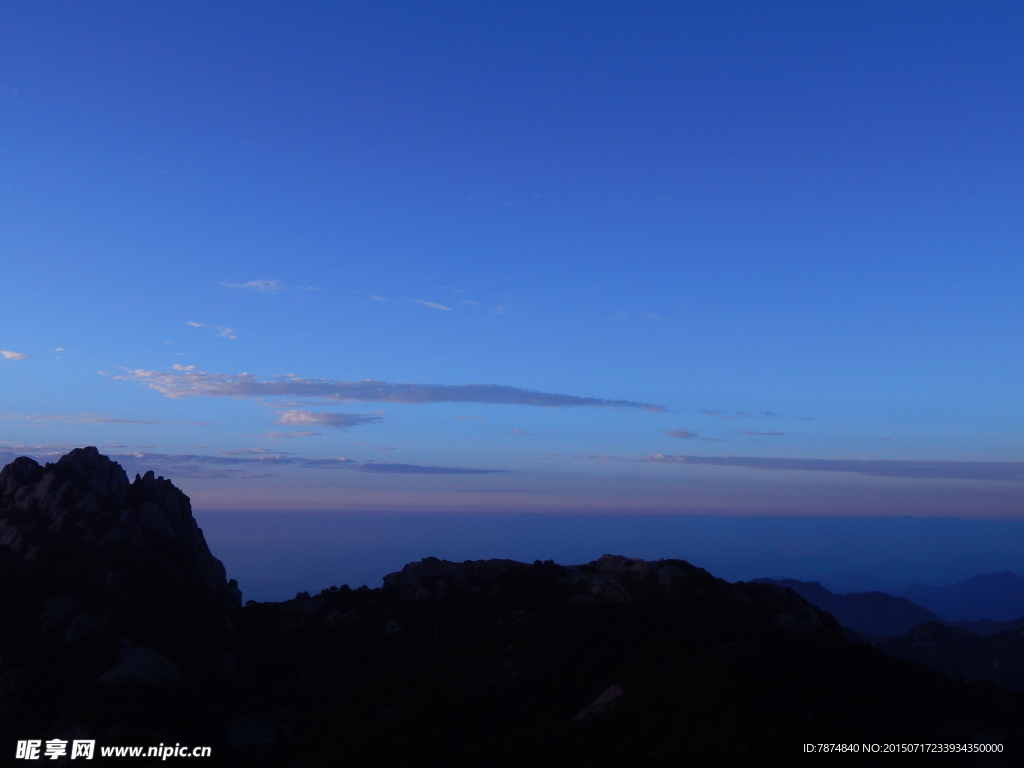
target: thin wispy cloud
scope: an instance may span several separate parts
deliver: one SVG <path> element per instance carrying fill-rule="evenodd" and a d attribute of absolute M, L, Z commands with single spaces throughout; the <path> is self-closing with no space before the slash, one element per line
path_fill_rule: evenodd
<path fill-rule="evenodd" d="M 616 310 L 606 319 L 609 321 L 623 321 L 628 319 L 633 316 L 641 317 L 648 320 L 664 320 L 664 318 L 655 313 L 645 311 L 631 312 Z"/>
<path fill-rule="evenodd" d="M 23 455 L 37 457 L 53 457 L 65 454 L 77 446 L 70 443 L 57 443 L 29 444 L 0 440 L 0 458 L 4 464 L 9 463 L 14 457 Z"/>
<path fill-rule="evenodd" d="M 35 422 L 52 422 L 75 423 L 142 425 L 164 424 L 196 426 L 209 426 L 213 422 L 197 422 L 178 420 L 134 419 L 116 417 L 99 414 L 53 414 L 43 415 L 35 414 L 20 416 L 7 416 L 3 418 L 12 418 Z"/>
<path fill-rule="evenodd" d="M 722 442 L 723 438 L 714 438 L 702 437 L 697 433 L 689 430 L 679 429 L 664 432 L 666 435 L 678 439 L 705 441 Z"/>
<path fill-rule="evenodd" d="M 666 431 L 665 434 L 673 438 L 690 440 L 691 439 L 696 439 L 699 437 L 698 433 L 682 429 L 676 429 L 674 430 Z"/>
<path fill-rule="evenodd" d="M 704 409 L 700 411 L 705 415 L 731 421 L 738 419 L 745 419 L 749 420 L 762 419 L 769 419 L 774 420 L 782 418 L 777 412 L 768 410 L 762 410 L 754 412 L 738 411 L 731 411 L 723 409 Z M 742 432 L 742 434 L 761 434 L 765 435 L 778 434 L 789 434 L 782 432 Z M 812 421 L 812 418 L 800 417 L 795 417 L 788 420 L 799 421 Z"/>
<path fill-rule="evenodd" d="M 232 328 L 223 326 L 207 326 L 201 323 L 187 320 L 186 325 L 196 328 L 212 327 L 218 331 L 218 335 L 227 339 L 235 339 L 237 338 Z"/>
<path fill-rule="evenodd" d="M 376 446 L 370 445 L 368 447 L 374 450 L 381 451 L 383 452 L 396 450 L 396 447 L 392 446 Z M 353 444 L 357 445 L 366 446 L 367 444 L 362 441 L 354 441 Z"/>
<path fill-rule="evenodd" d="M 255 448 L 253 449 L 227 450 L 218 451 L 219 454 L 227 456 L 278 456 L 290 453 L 263 448 Z"/>
<path fill-rule="evenodd" d="M 254 280 L 242 283 L 234 283 L 224 282 L 220 283 L 223 287 L 248 290 L 263 293 L 275 293 L 285 290 L 285 285 L 275 279 L 267 279 L 265 280 Z"/>
<path fill-rule="evenodd" d="M 703 409 L 701 412 L 706 415 L 714 417 L 721 418 L 732 419 L 728 411 L 721 409 Z"/>
<path fill-rule="evenodd" d="M 284 467 L 327 470 L 340 469 L 383 474 L 468 475 L 510 474 L 512 470 L 435 466 L 427 465 L 362 462 L 347 457 L 327 458 L 307 458 L 269 451 L 265 452 L 255 448 L 253 454 L 242 451 L 223 452 L 219 455 L 193 454 L 161 454 L 134 451 L 110 457 L 133 471 L 152 469 L 160 474 L 210 478 L 269 477 L 275 474 L 272 469 Z"/>
<path fill-rule="evenodd" d="M 374 473 L 409 474 L 423 474 L 440 475 L 463 474 L 477 475 L 484 474 L 508 474 L 511 470 L 489 469 L 475 469 L 455 467 L 446 467 L 400 464 L 370 463 L 363 463 L 355 467 L 356 471 Z"/>
<path fill-rule="evenodd" d="M 384 421 L 381 417 L 371 415 L 336 413 L 322 413 L 296 409 L 283 411 L 276 420 L 276 424 L 291 426 L 305 426 L 328 427 L 333 429 L 346 430 L 352 427 Z"/>
<path fill-rule="evenodd" d="M 416 299 L 410 299 L 410 303 L 416 303 L 433 309 L 445 311 L 452 311 L 452 308 L 439 303 Z"/>
<path fill-rule="evenodd" d="M 457 488 L 453 489 L 447 489 L 454 492 L 473 493 L 491 493 L 496 494 L 519 493 L 524 493 L 528 491 L 522 489 L 516 489 L 502 488 L 494 489 L 486 488 L 482 489 L 470 488 Z"/>
<path fill-rule="evenodd" d="M 783 436 L 791 434 L 783 431 L 738 431 L 737 433 L 745 436 L 766 437 Z"/>
<path fill-rule="evenodd" d="M 880 477 L 915 479 L 924 479 L 1024 481 L 1024 462 L 905 460 L 871 460 L 745 457 L 731 456 L 699 456 L 652 454 L 638 460 L 646 463 L 704 465 L 747 468 L 761 470 L 831 472 L 850 473 Z"/>
<path fill-rule="evenodd" d="M 165 472 L 192 466 L 214 467 L 263 468 L 279 466 L 315 467 L 331 466 L 336 467 L 348 467 L 360 463 L 346 457 L 326 459 L 311 459 L 279 453 L 252 455 L 162 454 L 141 452 L 137 451 L 110 457 L 121 463 L 127 463 L 134 466 L 141 463 L 156 471 Z"/>
<path fill-rule="evenodd" d="M 23 360 L 31 358 L 26 354 L 9 350 L 0 350 L 0 356 L 5 360 Z"/>
<path fill-rule="evenodd" d="M 141 369 L 132 369 L 113 378 L 137 382 L 173 399 L 191 397 L 225 397 L 250 398 L 301 397 L 330 402 L 382 402 L 420 404 L 453 402 L 561 407 L 599 407 L 632 408 L 661 412 L 666 410 L 664 406 L 628 400 L 618 400 L 543 392 L 505 385 L 476 384 L 460 385 L 418 384 L 401 384 L 370 380 L 351 382 L 326 379 L 305 379 L 295 376 L 284 376 L 263 380 L 253 374 L 243 373 L 233 375 L 195 371 L 156 371 Z"/>

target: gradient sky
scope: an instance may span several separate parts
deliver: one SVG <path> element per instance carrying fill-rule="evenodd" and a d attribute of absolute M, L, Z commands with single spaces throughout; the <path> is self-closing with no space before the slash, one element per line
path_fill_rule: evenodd
<path fill-rule="evenodd" d="M 75 446 L 95 444 L 134 472 L 152 468 L 182 486 L 198 509 L 527 510 L 1016 517 L 1023 511 L 1024 313 L 1024 5 L 1018 2 L 251 2 L 41 2 L 0 6 L 0 459 L 26 454 L 49 460 Z"/>

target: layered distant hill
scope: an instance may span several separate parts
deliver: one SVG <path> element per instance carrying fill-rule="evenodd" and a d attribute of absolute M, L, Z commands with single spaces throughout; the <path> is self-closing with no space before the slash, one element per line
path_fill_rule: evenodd
<path fill-rule="evenodd" d="M 975 576 L 953 584 L 938 586 L 917 584 L 887 592 L 879 591 L 838 594 L 827 589 L 817 582 L 808 582 L 791 579 L 756 579 L 760 583 L 769 583 L 793 589 L 814 604 L 836 616 L 844 626 L 866 634 L 889 636 L 901 633 L 918 624 L 930 621 L 955 624 L 981 635 L 988 635 L 1024 626 L 1024 578 L 1012 572 L 1001 572 Z"/>
<path fill-rule="evenodd" d="M 608 554 L 578 566 L 498 560 L 453 563 L 427 557 L 388 576 L 378 589 L 338 587 L 283 602 L 241 605 L 238 591 L 207 547 L 183 492 L 151 472 L 130 482 L 119 465 L 87 447 L 44 466 L 22 457 L 0 472 L 0 762 L 14 755 L 14 739 L 95 739 L 98 745 L 176 743 L 213 746 L 217 766 L 386 766 L 835 765 L 836 755 L 804 755 L 804 743 L 998 742 L 1002 755 L 958 754 L 957 765 L 1017 765 L 1024 754 L 1024 695 L 1005 689 L 961 683 L 847 639 L 837 621 L 789 589 L 766 583 L 728 583 L 682 560 L 646 561 Z M 901 756 L 899 764 L 936 765 L 935 756 Z"/>
<path fill-rule="evenodd" d="M 757 583 L 767 583 L 791 589 L 814 605 L 831 614 L 845 627 L 865 635 L 888 637 L 902 634 L 923 623 L 943 621 L 940 617 L 907 599 L 880 592 L 871 592 L 847 594 L 836 594 L 826 589 L 817 582 L 807 582 L 790 579 L 757 579 Z"/>
<path fill-rule="evenodd" d="M 858 639 L 864 640 L 897 657 L 923 664 L 955 678 L 974 681 L 987 680 L 1024 691 L 1024 618 L 1007 621 L 982 620 L 949 622 L 904 598 L 879 592 L 842 594 L 834 594 L 817 583 L 792 580 L 760 579 L 759 583 L 769 583 L 791 589 L 819 608 L 831 614 Z M 1002 606 L 1004 613 L 1017 597 L 1008 590 L 1020 578 L 1013 574 L 990 574 L 945 587 L 918 588 L 952 611 L 962 601 L 976 595 L 983 606 L 985 585 L 1001 586 L 1006 592 L 993 594 L 986 604 Z"/>
<path fill-rule="evenodd" d="M 1001 572 L 978 575 L 950 585 L 934 586 L 916 584 L 893 592 L 897 595 L 906 598 L 949 620 L 976 621 L 986 620 L 997 621 L 1009 621 L 1024 617 L 1024 577 L 1011 572 Z"/>

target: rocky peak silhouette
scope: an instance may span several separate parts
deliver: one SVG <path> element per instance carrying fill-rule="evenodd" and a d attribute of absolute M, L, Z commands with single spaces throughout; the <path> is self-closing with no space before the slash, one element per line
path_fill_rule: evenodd
<path fill-rule="evenodd" d="M 227 717 L 225 706 L 246 675 L 236 656 L 235 622 L 242 598 L 235 582 L 227 581 L 223 564 L 213 556 L 191 512 L 190 499 L 169 481 L 150 472 L 130 482 L 123 468 L 93 447 L 75 449 L 54 463 L 42 464 L 20 456 L 0 473 L 0 733 L 46 724 L 47 736 L 68 733 L 101 735 L 116 740 L 128 732 L 149 741 L 178 732 L 200 734 Z"/>
<path fill-rule="evenodd" d="M 32 561 L 66 549 L 89 549 L 94 558 L 110 548 L 127 547 L 160 555 L 178 578 L 190 581 L 198 577 L 208 593 L 231 604 L 240 605 L 241 595 L 235 585 L 228 584 L 223 564 L 213 556 L 191 512 L 190 498 L 165 479 L 150 471 L 130 483 L 123 468 L 93 447 L 74 449 L 54 463 L 42 466 L 28 457 L 19 457 L 0 472 L 0 545 Z"/>

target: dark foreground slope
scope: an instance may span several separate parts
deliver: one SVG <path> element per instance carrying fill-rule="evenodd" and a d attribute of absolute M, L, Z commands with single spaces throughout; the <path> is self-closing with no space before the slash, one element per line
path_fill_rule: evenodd
<path fill-rule="evenodd" d="M 987 636 L 982 636 L 962 627 L 930 622 L 921 625 L 898 637 L 876 640 L 877 646 L 894 657 L 923 664 L 956 679 L 980 681 L 985 680 L 1024 692 L 1024 629 L 1016 629 Z"/>
<path fill-rule="evenodd" d="M 120 467 L 88 448 L 45 467 L 21 458 L 0 474 L 0 595 L 0 761 L 13 756 L 15 739 L 95 738 L 98 745 L 176 742 L 212 745 L 215 754 L 204 765 L 332 766 L 821 765 L 875 765 L 886 759 L 854 755 L 806 756 L 804 743 L 998 742 L 1005 746 L 1003 756 L 889 757 L 891 764 L 1018 765 L 1024 731 L 1024 698 L 991 685 L 966 685 L 847 640 L 836 622 L 789 590 L 765 584 L 729 584 L 681 560 L 647 562 L 609 555 L 582 566 L 500 561 L 449 563 L 429 558 L 388 576 L 380 590 L 337 588 L 285 602 L 237 606 L 237 593 L 207 550 L 181 491 L 151 475 L 129 484 Z"/>
<path fill-rule="evenodd" d="M 431 560 L 411 564 L 386 579 L 391 589 L 358 591 L 342 589 L 284 603 L 249 607 L 246 619 L 261 623 L 249 636 L 275 639 L 262 669 L 276 668 L 271 685 L 288 700 L 309 703 L 290 714 L 307 729 L 297 753 L 300 765 L 331 765 L 341 744 L 357 765 L 412 765 L 426 755 L 465 765 L 543 766 L 648 764 L 751 765 L 833 764 L 837 756 L 808 761 L 799 752 L 805 742 L 999 741 L 1019 755 L 1021 697 L 993 686 L 968 686 L 846 640 L 837 624 L 793 593 L 767 585 L 728 584 L 680 560 L 650 562 L 607 556 L 585 566 L 526 565 L 497 560 L 457 564 Z M 956 765 L 988 764 L 956 756 Z M 874 764 L 844 756 L 845 764 Z M 933 755 L 921 764 L 941 764 Z M 900 765 L 916 762 L 897 756 Z"/>

